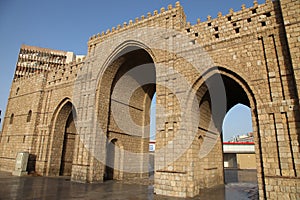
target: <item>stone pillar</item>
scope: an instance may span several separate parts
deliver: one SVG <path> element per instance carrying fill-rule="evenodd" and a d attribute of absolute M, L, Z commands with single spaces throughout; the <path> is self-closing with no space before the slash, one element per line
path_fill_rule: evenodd
<path fill-rule="evenodd" d="M 287 42 L 290 59 L 291 59 L 289 64 L 291 65 L 294 71 L 294 75 L 296 84 L 296 86 L 295 86 L 298 91 L 298 98 L 300 95 L 300 86 L 299 88 L 300 82 L 300 50 L 299 52 L 300 44 L 300 1 L 294 0 L 281 0 L 280 3 L 282 17 L 285 31 L 286 35 Z"/>

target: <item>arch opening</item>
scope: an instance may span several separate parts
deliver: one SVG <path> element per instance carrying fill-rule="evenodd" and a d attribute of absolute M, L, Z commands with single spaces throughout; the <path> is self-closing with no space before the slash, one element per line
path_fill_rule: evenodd
<path fill-rule="evenodd" d="M 76 129 L 74 121 L 74 117 L 73 112 L 71 112 L 68 117 L 65 127 L 64 137 L 63 142 L 62 152 L 60 170 L 60 174 L 58 175 L 65 176 L 71 176 L 72 169 L 73 155 L 75 143 Z"/>
<path fill-rule="evenodd" d="M 254 138 L 253 130 L 251 109 L 249 107 L 239 103 L 234 106 L 227 112 L 223 122 L 223 129 L 222 133 L 223 137 L 223 148 L 224 170 L 224 179 L 225 183 L 241 183 L 239 182 L 257 184 L 257 180 L 256 173 L 257 175 L 256 160 Z"/>
<path fill-rule="evenodd" d="M 100 102 L 98 112 L 98 118 L 100 125 L 106 132 L 107 143 L 106 148 L 106 154 L 104 176 L 104 180 L 136 178 L 137 177 L 144 178 L 149 176 L 149 149 L 150 127 L 150 120 L 151 104 L 156 88 L 156 72 L 154 62 L 150 54 L 144 49 L 133 46 L 129 46 L 122 50 L 110 64 L 104 74 L 99 86 L 99 94 L 103 94 L 99 98 Z M 102 85 L 106 84 L 111 90 L 105 92 Z M 101 114 L 105 109 L 108 114 L 107 119 Z"/>
<path fill-rule="evenodd" d="M 155 151 L 156 133 L 156 94 L 155 92 L 151 101 L 150 110 L 150 129 L 149 146 L 149 175 L 152 179 L 152 176 L 154 176 L 155 168 Z"/>
<path fill-rule="evenodd" d="M 114 139 L 110 141 L 107 146 L 106 166 L 104 178 L 104 180 L 110 180 L 117 179 L 117 177 L 114 169 L 118 161 L 120 161 L 115 158 L 116 157 L 115 152 L 115 145 L 117 145 L 117 139 Z"/>
<path fill-rule="evenodd" d="M 75 137 L 77 133 L 75 123 L 76 116 L 76 112 L 71 102 L 67 101 L 59 108 L 54 120 L 52 133 L 51 152 L 49 162 L 48 174 L 56 176 L 71 176 L 72 170 L 73 158 L 73 154 L 75 146 Z"/>
<path fill-rule="evenodd" d="M 243 104 L 239 103 L 227 111 L 223 121 L 222 130 L 223 142 L 231 142 L 238 141 L 240 136 L 244 136 L 248 134 L 253 132 L 251 108 Z"/>
<path fill-rule="evenodd" d="M 230 182 L 234 182 L 230 179 L 234 175 L 234 176 L 238 175 L 238 171 L 234 171 L 235 175 L 230 172 L 226 171 L 228 162 L 225 161 L 228 159 L 228 151 L 225 147 L 226 142 L 224 143 L 223 138 L 224 134 L 223 130 L 224 118 L 226 122 L 226 116 L 234 107 L 243 105 L 248 108 L 249 112 L 251 112 L 251 103 L 250 101 L 251 95 L 240 83 L 234 76 L 222 72 L 219 74 L 215 74 L 210 77 L 201 85 L 197 91 L 197 96 L 199 104 L 199 122 L 197 140 L 198 151 L 206 147 L 208 149 L 205 156 L 201 158 L 197 157 L 196 160 L 196 178 L 200 186 L 200 189 L 208 188 L 213 186 Z M 254 142 L 250 150 L 253 154 L 251 154 L 252 166 L 256 166 L 256 162 L 254 148 Z M 219 86 L 215 82 L 221 80 L 218 78 L 221 78 L 225 93 L 220 92 Z M 253 182 L 257 184 L 256 173 L 256 167 L 251 174 Z M 252 126 L 253 114 L 248 122 Z M 242 152 L 240 158 L 250 152 Z M 218 93 L 216 94 L 211 95 L 211 93 Z M 212 97 L 217 98 L 218 99 L 212 99 Z M 234 153 L 237 155 L 238 151 Z"/>

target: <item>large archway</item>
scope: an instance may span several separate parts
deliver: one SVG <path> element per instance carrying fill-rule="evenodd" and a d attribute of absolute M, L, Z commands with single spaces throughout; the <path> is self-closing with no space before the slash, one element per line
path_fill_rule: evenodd
<path fill-rule="evenodd" d="M 195 141 L 196 145 L 196 152 L 200 152 L 200 154 L 198 153 L 195 159 L 195 167 L 194 171 L 196 175 L 195 180 L 200 189 L 207 188 L 224 183 L 224 170 L 223 153 L 222 126 L 225 115 L 231 108 L 238 104 L 242 104 L 251 108 L 252 116 L 253 128 L 256 144 L 256 162 L 258 169 L 260 166 L 260 158 L 259 135 L 258 124 L 257 126 L 256 107 L 255 101 L 251 91 L 242 79 L 237 75 L 223 68 L 214 68 L 202 77 L 202 83 L 199 82 L 196 92 L 197 99 L 199 103 L 199 118 L 198 133 Z"/>
<path fill-rule="evenodd" d="M 73 155 L 75 145 L 75 141 L 76 129 L 74 119 L 76 116 L 76 112 L 74 108 L 72 103 L 68 100 L 61 103 L 58 107 L 54 115 L 53 124 L 50 153 L 49 156 L 48 175 L 59 176 L 71 176 L 72 171 Z"/>
<path fill-rule="evenodd" d="M 140 177 L 144 178 L 148 177 L 149 171 L 148 167 L 149 163 L 149 148 L 150 126 L 150 111 L 151 101 L 156 90 L 156 72 L 154 62 L 149 52 L 142 48 L 134 46 L 127 46 L 117 53 L 106 69 L 99 84 L 99 95 L 100 93 L 98 108 L 98 123 L 106 135 L 107 142 L 104 174 L 104 179 L 124 179 Z M 107 112 L 108 115 L 102 114 Z"/>

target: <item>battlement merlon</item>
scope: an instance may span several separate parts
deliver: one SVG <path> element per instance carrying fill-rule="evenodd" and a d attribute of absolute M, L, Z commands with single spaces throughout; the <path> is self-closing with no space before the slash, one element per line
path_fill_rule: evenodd
<path fill-rule="evenodd" d="M 259 4 L 254 0 L 253 6 L 247 7 L 243 4 L 240 10 L 235 11 L 231 8 L 228 14 L 223 15 L 220 11 L 215 19 L 208 15 L 206 21 L 202 22 L 198 17 L 197 23 L 193 25 L 189 22 L 187 22 L 184 32 L 192 39 L 204 46 L 209 45 L 216 42 L 225 41 L 233 38 L 240 37 L 251 34 L 255 34 L 257 35 L 263 32 L 267 29 L 273 29 L 279 26 L 278 22 L 279 23 L 276 11 L 279 1 L 273 1 L 267 0 L 265 3 Z"/>
<path fill-rule="evenodd" d="M 222 14 L 222 12 L 218 12 L 217 17 L 215 18 L 213 18 L 209 15 L 207 16 L 205 21 L 202 21 L 199 17 L 194 25 L 189 22 L 187 22 L 187 28 L 200 24 L 206 24 L 213 21 L 223 20 L 223 18 L 229 18 L 232 16 L 243 16 L 243 18 L 247 18 L 252 16 L 247 16 L 247 12 L 248 14 L 250 9 L 251 11 L 256 9 L 259 7 L 268 5 L 272 5 L 272 1 L 270 0 L 266 0 L 265 3 L 259 4 L 258 4 L 257 0 L 255 0 L 253 1 L 253 5 L 254 6 L 247 8 L 245 4 L 242 4 L 240 10 L 234 11 L 233 8 L 230 8 L 228 13 L 226 14 Z"/>
<path fill-rule="evenodd" d="M 124 22 L 123 25 L 117 25 L 117 27 L 113 27 L 105 32 L 99 33 L 90 37 L 89 41 L 88 42 L 88 46 L 89 52 L 94 45 L 103 41 L 112 35 L 115 34 L 125 31 L 132 28 L 148 26 L 152 26 L 154 25 L 150 23 L 155 19 L 160 18 L 166 21 L 166 23 L 169 19 L 173 19 L 172 23 L 176 26 L 172 27 L 179 30 L 182 29 L 186 26 L 186 16 L 182 7 L 179 1 L 177 1 L 174 8 L 172 4 L 169 4 L 167 10 L 163 7 L 159 10 L 161 11 L 155 10 L 152 15 L 152 13 L 148 12 L 146 18 L 143 14 L 140 18 L 136 17 L 134 23 L 133 20 L 129 20 L 129 22 Z"/>

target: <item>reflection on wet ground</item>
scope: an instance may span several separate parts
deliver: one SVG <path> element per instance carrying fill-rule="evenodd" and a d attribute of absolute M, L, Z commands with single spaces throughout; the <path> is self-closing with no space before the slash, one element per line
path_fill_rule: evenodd
<path fill-rule="evenodd" d="M 182 198 L 166 197 L 152 194 L 154 190 L 152 185 L 144 185 L 128 184 L 112 181 L 108 181 L 103 183 L 91 184 L 74 183 L 65 177 L 34 177 L 30 176 L 20 177 L 14 177 L 7 173 L 0 172 L 0 199 L 69 199 L 98 199 L 121 200 L 121 199 L 128 200 L 153 200 L 151 199 L 160 200 L 179 200 Z M 257 192 L 257 182 L 249 181 L 247 182 L 239 183 L 229 182 L 225 185 L 201 191 L 201 195 L 191 199 L 234 200 L 258 199 Z"/>
<path fill-rule="evenodd" d="M 202 199 L 231 200 L 257 200 L 258 198 L 258 191 L 257 184 L 255 183 L 230 183 L 225 185 L 206 190 L 205 192 L 200 195 L 198 199 Z"/>

